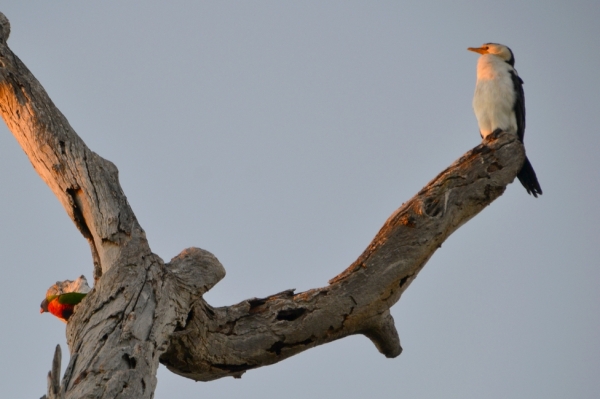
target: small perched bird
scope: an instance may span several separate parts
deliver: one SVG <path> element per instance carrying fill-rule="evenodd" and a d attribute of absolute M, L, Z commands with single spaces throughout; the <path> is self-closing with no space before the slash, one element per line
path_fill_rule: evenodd
<path fill-rule="evenodd" d="M 48 312 L 66 323 L 73 313 L 75 305 L 77 305 L 88 294 L 84 293 L 71 292 L 59 295 L 52 295 L 44 299 L 41 304 L 40 313 Z"/>
<path fill-rule="evenodd" d="M 476 48 L 469 47 L 468 50 L 481 54 L 477 66 L 477 82 L 473 102 L 473 106 L 482 138 L 499 131 L 503 131 L 517 135 L 519 139 L 523 144 L 525 126 L 525 103 L 523 87 L 523 82 L 514 67 L 515 59 L 511 50 L 506 46 L 495 43 L 486 43 L 482 47 Z M 517 176 L 519 180 L 526 190 L 535 197 L 543 193 L 532 165 L 526 157 L 523 165 Z"/>
<path fill-rule="evenodd" d="M 45 297 L 40 306 L 40 313 L 48 312 L 55 316 L 66 323 L 73 314 L 75 308 L 91 290 L 86 279 L 83 275 L 75 280 L 67 280 L 53 284 L 47 291 Z"/>

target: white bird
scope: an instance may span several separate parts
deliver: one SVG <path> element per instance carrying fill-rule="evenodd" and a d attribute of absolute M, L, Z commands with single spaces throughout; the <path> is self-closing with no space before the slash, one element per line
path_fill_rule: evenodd
<path fill-rule="evenodd" d="M 503 131 L 517 135 L 520 141 L 523 142 L 525 126 L 525 103 L 523 87 L 523 82 L 514 67 L 515 60 L 512 51 L 506 46 L 495 43 L 487 43 L 477 49 L 469 47 L 468 50 L 481 54 L 477 66 L 477 80 L 473 102 L 473 107 L 478 123 L 482 138 L 499 131 Z M 534 169 L 527 158 L 517 176 L 519 180 L 526 190 L 535 197 L 542 194 L 542 190 L 537 179 Z"/>

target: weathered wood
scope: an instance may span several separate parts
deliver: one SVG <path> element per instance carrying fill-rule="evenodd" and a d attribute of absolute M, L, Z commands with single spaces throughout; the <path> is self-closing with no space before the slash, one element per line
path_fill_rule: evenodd
<path fill-rule="evenodd" d="M 55 106 L 44 89 L 21 61 L 5 44 L 11 29 L 6 18 L 2 13 L 0 20 L 2 26 L 0 42 L 0 111 L 7 125 L 29 158 L 34 168 L 61 202 L 67 213 L 90 244 L 95 265 L 94 276 L 96 280 L 115 263 L 130 238 L 145 235 L 136 219 L 118 182 L 118 170 L 113 164 L 91 151 L 74 131 L 65 117 Z"/>
<path fill-rule="evenodd" d="M 60 346 L 61 345 L 57 345 L 54 353 L 51 371 L 49 372 L 47 377 L 48 385 L 48 390 L 46 395 L 42 396 L 42 399 L 63 399 L 63 393 L 61 389 L 60 379 L 61 367 L 61 362 L 62 354 Z"/>
<path fill-rule="evenodd" d="M 168 348 L 171 333 L 177 328 L 183 328 L 186 324 L 191 304 L 198 299 L 225 275 L 225 271 L 216 258 L 206 251 L 195 248 L 185 250 L 169 264 L 165 265 L 159 257 L 151 253 L 140 254 L 136 242 L 130 241 L 131 252 L 125 250 L 118 265 L 105 272 L 93 291 L 83 300 L 67 325 L 67 340 L 72 353 L 79 355 L 69 363 L 72 369 L 63 379 L 68 398 L 95 397 L 99 398 L 128 397 L 141 398 L 152 397 L 156 384 L 156 372 L 161 354 Z"/>
<path fill-rule="evenodd" d="M 152 252 L 120 186 L 116 166 L 88 149 L 50 99 L 41 85 L 6 44 L 10 30 L 7 19 L 0 12 L 0 113 L 40 175 L 59 199 L 67 213 L 90 244 L 94 263 L 95 287 L 77 307 L 67 326 L 67 340 L 72 355 L 59 390 L 64 398 L 110 398 L 121 397 L 152 398 L 156 383 L 156 372 L 159 361 L 176 373 L 193 379 L 207 381 L 227 376 L 240 377 L 246 370 L 275 363 L 307 349 L 353 334 L 362 334 L 368 337 L 386 357 L 398 356 L 402 350 L 390 310 L 435 251 L 450 234 L 502 194 L 507 184 L 513 181 L 524 160 L 524 148 L 515 136 L 506 134 L 492 135 L 441 173 L 414 197 L 393 213 L 361 256 L 343 272 L 331 280 L 328 286 L 297 294 L 287 291 L 261 299 L 253 298 L 232 306 L 213 308 L 201 297 L 225 275 L 224 269 L 212 253 L 196 248 L 187 249 L 166 264 Z M 54 365 L 49 392 L 57 392 L 57 379 Z"/>
<path fill-rule="evenodd" d="M 361 256 L 346 270 L 331 280 L 329 286 L 296 294 L 289 291 L 263 299 L 251 299 L 229 307 L 213 308 L 202 300 L 194 305 L 191 319 L 186 328 L 173 334 L 169 348 L 160 361 L 174 372 L 196 380 L 211 380 L 227 376 L 239 377 L 244 371 L 280 361 L 307 349 L 353 334 L 362 334 L 371 339 L 381 353 L 389 357 L 395 357 L 401 353 L 400 342 L 389 311 L 435 251 L 449 235 L 504 192 L 506 186 L 516 176 L 524 157 L 523 147 L 514 135 L 503 134 L 491 137 L 482 144 L 467 153 L 433 180 L 414 197 L 393 213 Z"/>
<path fill-rule="evenodd" d="M 6 44 L 10 30 L 6 17 L 0 13 L 0 113 L 40 176 L 48 184 L 91 247 L 94 263 L 95 287 L 80 304 L 66 330 L 71 358 L 62 383 L 65 398 L 123 397 L 152 398 L 155 387 L 159 356 L 166 350 L 170 335 L 177 326 L 185 325 L 191 304 L 224 275 L 224 270 L 215 258 L 204 251 L 192 249 L 181 255 L 187 260 L 179 260 L 169 267 L 157 256 L 153 254 L 120 186 L 116 167 L 88 149 L 50 99 L 41 85 Z"/>

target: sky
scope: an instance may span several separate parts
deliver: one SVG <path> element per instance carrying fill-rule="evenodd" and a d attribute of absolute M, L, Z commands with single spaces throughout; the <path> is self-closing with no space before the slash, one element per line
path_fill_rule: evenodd
<path fill-rule="evenodd" d="M 198 1 L 63 2 L 3 0 L 0 9 L 11 21 L 10 47 L 31 70 L 89 147 L 118 166 L 121 184 L 154 252 L 167 261 L 191 245 L 212 251 L 224 265 L 228 275 L 204 297 L 217 307 L 294 288 L 301 291 L 322 286 L 356 259 L 390 214 L 456 159 L 481 141 L 471 106 L 478 55 L 465 50 L 491 41 L 509 45 L 515 54 L 517 70 L 524 81 L 527 110 L 526 149 L 544 192 L 538 200 L 528 195 L 518 183 L 445 241 L 392 310 L 404 350 L 395 360 L 383 357 L 365 336 L 353 336 L 305 352 L 280 363 L 248 372 L 241 378 L 202 383 L 178 377 L 160 366 L 155 398 L 219 398 L 392 397 L 415 398 L 597 398 L 600 394 L 600 210 L 600 168 L 598 122 L 600 100 L 599 1 L 305 1 L 216 2 Z M 3 327 L 0 333 L 0 385 L 6 398 L 42 397 L 55 345 L 60 343 L 66 355 L 65 325 L 48 314 L 37 313 L 47 288 L 58 280 L 93 275 L 88 245 L 34 169 L 4 124 L 0 125 L 0 243 L 3 277 L 0 281 Z"/>

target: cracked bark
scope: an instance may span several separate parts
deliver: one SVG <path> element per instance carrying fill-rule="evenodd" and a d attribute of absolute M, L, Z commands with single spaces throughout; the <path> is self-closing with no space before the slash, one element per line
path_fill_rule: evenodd
<path fill-rule="evenodd" d="M 208 381 L 228 376 L 239 377 L 247 370 L 275 363 L 308 349 L 353 334 L 364 334 L 387 357 L 397 357 L 402 351 L 390 310 L 435 251 L 448 236 L 503 193 L 507 184 L 513 181 L 524 160 L 524 148 L 515 136 L 501 133 L 491 136 L 442 172 L 411 199 L 392 214 L 367 248 L 351 266 L 330 281 L 328 286 L 299 293 L 289 290 L 264 298 L 253 298 L 231 306 L 212 308 L 201 296 L 225 276 L 225 270 L 213 254 L 197 248 L 189 248 L 167 263 L 152 253 L 144 234 L 120 186 L 116 167 L 87 148 L 52 102 L 41 85 L 6 44 L 10 30 L 8 20 L 0 12 L 0 113 L 40 176 L 50 187 L 90 246 L 94 265 L 95 287 L 76 309 L 67 326 L 67 339 L 71 356 L 63 379 L 59 384 L 60 352 L 57 348 L 48 384 L 48 398 L 110 398 L 123 397 L 152 398 L 156 383 L 156 371 L 160 361 L 174 373 L 197 380 Z"/>

